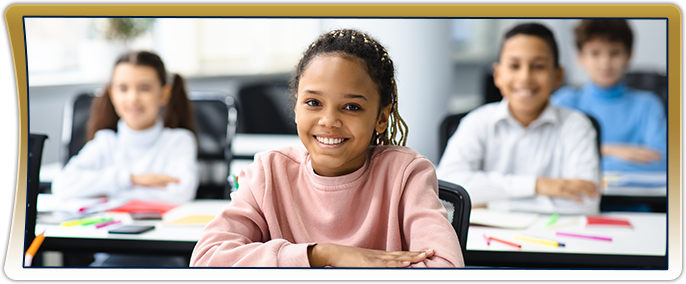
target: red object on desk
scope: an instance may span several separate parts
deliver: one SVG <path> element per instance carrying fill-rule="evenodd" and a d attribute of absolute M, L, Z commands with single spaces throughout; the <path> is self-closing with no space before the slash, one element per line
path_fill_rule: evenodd
<path fill-rule="evenodd" d="M 163 214 L 168 211 L 178 206 L 180 204 L 175 204 L 160 202 L 155 202 L 139 200 L 128 200 L 125 204 L 118 207 L 107 210 L 107 211 L 116 212 L 134 213 L 143 212 L 158 212 L 159 214 Z"/>
<path fill-rule="evenodd" d="M 632 226 L 628 219 L 619 218 L 615 218 L 596 216 L 586 216 L 587 222 L 586 227 L 613 227 L 632 228 Z"/>

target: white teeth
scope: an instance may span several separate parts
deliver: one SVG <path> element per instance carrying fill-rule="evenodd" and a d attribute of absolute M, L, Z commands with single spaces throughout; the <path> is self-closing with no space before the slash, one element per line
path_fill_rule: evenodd
<path fill-rule="evenodd" d="M 324 144 L 332 145 L 341 143 L 344 139 L 325 138 L 318 137 L 315 138 L 320 142 Z"/>

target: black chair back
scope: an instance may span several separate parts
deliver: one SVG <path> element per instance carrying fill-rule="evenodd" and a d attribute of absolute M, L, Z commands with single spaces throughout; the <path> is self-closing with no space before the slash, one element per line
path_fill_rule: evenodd
<path fill-rule="evenodd" d="M 48 138 L 47 135 L 39 134 L 30 134 L 29 138 L 28 161 L 28 165 L 27 200 L 25 227 L 24 251 L 26 251 L 35 237 L 35 230 L 37 214 L 36 204 L 39 191 L 39 184 L 40 172 L 44 141 Z"/>
<path fill-rule="evenodd" d="M 447 116 L 442 122 L 439 129 L 439 156 L 442 157 L 448 142 L 449 138 L 455 133 L 462 118 L 468 114 L 468 112 L 464 113 L 456 114 Z"/>
<path fill-rule="evenodd" d="M 458 237 L 463 256 L 465 255 L 468 231 L 469 227 L 469 221 L 471 210 L 471 200 L 468 193 L 462 186 L 441 180 L 438 181 L 439 189 L 439 199 L 443 201 L 448 212 L 449 220 L 455 231 Z"/>
<path fill-rule="evenodd" d="M 667 79 L 666 75 L 662 75 L 657 73 L 645 72 L 630 72 L 624 75 L 627 82 L 627 86 L 633 88 L 643 90 L 651 91 L 655 93 L 659 96 L 666 108 L 667 98 Z"/>
<path fill-rule="evenodd" d="M 242 133 L 285 134 L 297 134 L 296 125 L 294 121 L 293 109 L 288 97 L 288 83 L 284 82 L 265 82 L 246 86 L 241 88 L 238 95 L 239 105 L 239 120 L 237 132 Z"/>

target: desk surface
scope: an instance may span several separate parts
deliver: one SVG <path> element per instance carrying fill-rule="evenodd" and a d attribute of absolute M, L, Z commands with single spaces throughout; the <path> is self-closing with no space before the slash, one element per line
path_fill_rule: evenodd
<path fill-rule="evenodd" d="M 659 267 L 666 266 L 666 256 L 667 239 L 666 214 L 662 213 L 608 213 L 602 215 L 629 219 L 634 229 L 616 228 L 585 228 L 583 216 L 562 216 L 557 222 L 558 226 L 551 229 L 544 226 L 549 221 L 549 215 L 540 215 L 536 221 L 525 230 L 516 230 L 477 226 L 470 226 L 467 243 L 466 264 L 472 265 L 521 266 L 556 267 Z M 556 247 L 526 242 L 514 239 L 514 235 L 522 235 L 557 241 L 565 244 L 565 247 Z M 569 237 L 557 236 L 557 231 L 562 232 L 597 236 L 612 237 L 612 242 Z M 521 249 L 494 242 L 487 246 L 483 234 L 523 245 Z M 559 225 L 570 224 L 566 226 Z"/>
<path fill-rule="evenodd" d="M 126 214 L 106 213 L 113 214 L 122 220 L 121 224 L 113 225 L 98 229 L 93 226 L 80 226 L 64 227 L 57 224 L 36 224 L 36 233 L 45 230 L 46 239 L 41 249 L 50 250 L 70 250 L 112 252 L 142 252 L 164 254 L 190 254 L 202 231 L 204 225 L 176 225 L 166 224 L 165 221 L 172 221 L 188 215 L 216 215 L 231 202 L 227 200 L 197 200 L 190 203 L 184 204 L 169 211 L 163 216 L 163 221 L 134 221 Z M 140 234 L 133 235 L 115 234 L 110 234 L 106 231 L 124 225 L 154 225 L 156 229 Z"/>
<path fill-rule="evenodd" d="M 251 134 L 237 133 L 232 142 L 231 147 L 232 153 L 239 158 L 247 158 L 252 159 L 255 153 L 264 151 L 289 147 L 304 147 L 301 141 L 297 135 L 259 134 Z"/>

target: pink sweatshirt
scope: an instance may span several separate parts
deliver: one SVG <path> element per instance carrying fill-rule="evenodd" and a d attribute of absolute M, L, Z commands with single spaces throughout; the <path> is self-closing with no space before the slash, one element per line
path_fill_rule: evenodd
<path fill-rule="evenodd" d="M 332 243 L 363 248 L 392 251 L 419 251 L 431 248 L 435 250 L 434 256 L 411 266 L 418 267 L 463 267 L 464 263 L 457 237 L 447 218 L 447 212 L 438 199 L 438 189 L 434 166 L 430 161 L 410 148 L 395 146 L 378 146 L 369 148 L 364 166 L 352 173 L 337 177 L 325 177 L 317 175 L 312 169 L 309 153 L 303 149 L 293 148 L 267 152 L 256 156 L 254 162 L 239 175 L 240 189 L 232 195 L 232 203 L 205 227 L 191 257 L 191 266 L 293 267 L 310 267 L 306 248 L 313 243 Z"/>

